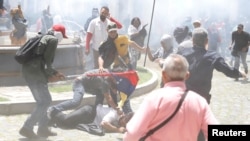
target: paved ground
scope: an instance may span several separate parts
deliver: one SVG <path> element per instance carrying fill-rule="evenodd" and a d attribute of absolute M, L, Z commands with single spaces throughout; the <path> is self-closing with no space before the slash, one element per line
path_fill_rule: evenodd
<path fill-rule="evenodd" d="M 215 71 L 214 74 L 212 90 L 211 92 L 212 96 L 211 104 L 210 105 L 215 115 L 222 124 L 250 124 L 250 91 L 249 93 L 250 85 L 250 80 L 246 81 L 240 80 L 237 82 L 230 78 L 225 77 L 222 73 Z M 46 141 L 93 141 L 97 140 L 102 141 L 116 141 L 122 138 L 122 134 L 113 133 L 109 133 L 102 137 L 91 135 L 87 133 L 81 131 L 73 130 L 60 130 L 62 129 L 52 129 L 57 132 L 59 136 L 53 137 L 49 137 Z M 0 116 L 0 122 L 1 120 L 0 129 L 0 141 L 28 141 L 17 133 L 19 129 L 28 115 L 23 113 L 22 115 L 8 116 Z M 131 101 L 132 108 L 136 111 L 142 101 L 147 94 L 133 99 Z M 146 66 L 153 70 L 157 72 L 160 77 L 160 72 L 158 66 L 148 61 Z M 143 65 L 144 63 L 142 60 L 139 65 Z M 248 61 L 249 65 L 250 67 L 250 63 Z"/>

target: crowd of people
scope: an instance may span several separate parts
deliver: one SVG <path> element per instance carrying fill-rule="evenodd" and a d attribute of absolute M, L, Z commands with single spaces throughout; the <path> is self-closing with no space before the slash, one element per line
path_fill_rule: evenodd
<path fill-rule="evenodd" d="M 246 61 L 250 37 L 249 33 L 243 30 L 245 25 L 239 23 L 236 31 L 232 32 L 232 40 L 230 45 L 234 62 L 234 66 L 230 66 L 218 51 L 218 47 L 221 39 L 213 23 L 210 28 L 204 28 L 201 21 L 197 20 L 193 22 L 193 28 L 186 26 L 180 26 L 173 30 L 173 33 L 167 33 L 162 36 L 159 42 L 161 46 L 155 52 L 149 47 L 145 47 L 145 39 L 148 33 L 146 29 L 147 24 L 141 26 L 141 19 L 137 17 L 132 18 L 127 35 L 120 35 L 119 30 L 124 26 L 119 21 L 112 17 L 107 6 L 102 6 L 98 12 L 98 8 L 93 8 L 92 15 L 85 23 L 86 36 L 85 55 L 93 54 L 93 61 L 94 67 L 89 71 L 85 72 L 74 80 L 72 85 L 73 93 L 72 99 L 50 106 L 52 101 L 48 87 L 48 83 L 55 81 L 53 79 L 59 77 L 61 81 L 65 78 L 63 74 L 53 68 L 53 61 L 58 43 L 64 38 L 68 38 L 66 32 L 67 29 L 62 25 L 53 23 L 50 16 L 50 7 L 43 11 L 43 16 L 40 20 L 41 24 L 41 34 L 45 34 L 34 52 L 40 56 L 22 65 L 22 69 L 23 75 L 37 104 L 34 110 L 24 123 L 19 132 L 23 137 L 34 138 L 54 136 L 58 135 L 50 129 L 55 126 L 64 129 L 76 129 L 88 132 L 97 135 L 103 135 L 108 132 L 124 133 L 124 141 L 142 140 L 146 138 L 150 141 L 161 140 L 197 140 L 201 141 L 207 139 L 208 135 L 208 124 L 220 124 L 209 107 L 211 96 L 210 92 L 212 85 L 213 71 L 216 70 L 236 80 L 247 78 L 248 68 Z M 147 53 L 149 60 L 158 63 L 162 70 L 161 87 L 155 90 L 143 100 L 138 110 L 132 110 L 130 103 L 130 97 L 133 93 L 137 85 L 139 79 L 136 71 L 137 67 L 137 62 L 140 58 L 140 53 Z M 96 96 L 94 104 L 80 106 L 85 93 L 88 93 Z M 172 115 L 176 106 L 182 102 L 174 117 L 167 124 L 156 130 L 155 127 L 161 125 L 164 120 Z M 38 123 L 38 129 L 36 134 L 34 131 L 34 126 Z M 240 61 L 243 63 L 244 71 L 240 70 Z M 150 132 L 154 129 L 154 135 Z M 72 110 L 67 113 L 63 111 Z M 105 100 L 108 104 L 103 104 Z"/>

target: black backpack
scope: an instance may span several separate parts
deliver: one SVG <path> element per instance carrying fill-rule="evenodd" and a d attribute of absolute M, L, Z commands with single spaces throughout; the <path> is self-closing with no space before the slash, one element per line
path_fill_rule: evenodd
<path fill-rule="evenodd" d="M 36 36 L 31 38 L 23 45 L 18 49 L 14 57 L 16 61 L 20 64 L 24 64 L 28 62 L 30 60 L 38 56 L 38 55 L 34 53 L 35 48 L 37 47 L 40 41 L 43 36 L 42 35 L 38 35 Z"/>

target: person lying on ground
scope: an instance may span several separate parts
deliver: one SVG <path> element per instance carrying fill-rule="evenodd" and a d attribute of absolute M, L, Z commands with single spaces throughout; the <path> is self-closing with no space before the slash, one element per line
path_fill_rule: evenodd
<path fill-rule="evenodd" d="M 76 78 L 73 83 L 73 99 L 67 100 L 60 103 L 56 105 L 51 106 L 48 110 L 48 116 L 54 112 L 55 110 L 60 111 L 72 110 L 80 106 L 84 95 L 86 93 L 96 95 L 95 104 L 93 105 L 102 104 L 104 103 L 104 97 L 108 105 L 114 109 L 119 113 L 124 110 L 125 113 L 131 112 L 132 110 L 129 102 L 125 102 L 133 92 L 135 90 L 137 83 L 139 80 L 137 73 L 135 71 L 131 71 L 119 73 L 111 73 L 107 70 L 101 74 L 99 74 L 99 70 L 97 68 L 96 70 L 92 70 L 84 73 Z M 118 103 L 115 98 L 118 93 L 120 94 L 121 99 Z"/>
<path fill-rule="evenodd" d="M 52 114 L 50 119 L 52 124 L 53 124 L 60 128 L 65 129 L 76 129 L 88 132 L 88 133 L 101 136 L 108 132 L 124 133 L 126 131 L 125 126 L 126 128 L 126 123 L 130 120 L 133 115 L 133 112 L 127 114 L 121 113 L 123 114 L 118 114 L 113 108 L 109 107 L 106 105 L 99 104 L 97 105 L 85 105 L 67 114 L 63 112 L 57 110 Z"/>

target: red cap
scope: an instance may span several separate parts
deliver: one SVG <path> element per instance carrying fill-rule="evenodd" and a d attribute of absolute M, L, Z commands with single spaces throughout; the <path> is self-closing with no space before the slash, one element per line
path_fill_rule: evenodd
<path fill-rule="evenodd" d="M 63 25 L 57 24 L 55 25 L 53 25 L 52 29 L 55 31 L 61 32 L 63 36 L 63 38 L 68 38 L 66 35 L 65 31 L 65 27 Z"/>

